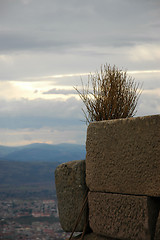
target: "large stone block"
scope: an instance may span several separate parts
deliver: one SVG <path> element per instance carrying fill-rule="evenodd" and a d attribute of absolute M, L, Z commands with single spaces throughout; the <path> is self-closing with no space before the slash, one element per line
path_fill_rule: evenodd
<path fill-rule="evenodd" d="M 89 192 L 88 198 L 89 204 L 89 220 L 90 226 L 94 233 L 103 235 L 108 237 L 120 239 L 131 240 L 154 240 L 155 229 L 158 212 L 157 203 L 154 198 L 143 196 L 124 195 L 118 194 L 105 193 L 93 192 Z"/>
<path fill-rule="evenodd" d="M 106 237 L 101 235 L 98 235 L 94 233 L 90 233 L 85 235 L 84 234 L 83 240 L 118 240 L 118 239 Z M 81 240 L 81 235 L 78 236 L 74 237 L 73 236 L 73 240 Z"/>
<path fill-rule="evenodd" d="M 72 231 L 80 211 L 82 207 L 83 201 L 84 196 L 86 191 L 85 174 L 85 163 L 84 159 L 79 161 L 73 161 L 66 163 L 64 163 L 58 166 L 55 171 L 55 178 L 56 190 L 58 202 L 58 206 L 60 222 L 62 227 L 66 232 L 70 232 Z M 79 232 L 83 231 L 83 227 L 85 222 L 87 209 L 82 216 L 81 220 L 78 226 L 77 227 L 76 231 Z"/>
<path fill-rule="evenodd" d="M 160 240 L 160 211 L 159 212 L 159 213 L 156 225 L 155 237 L 154 240 Z M 159 211 L 160 209 L 160 198 L 157 198 L 157 204 L 159 208 Z"/>
<path fill-rule="evenodd" d="M 118 193 L 154 196 L 160 196 L 160 122 L 160 115 L 154 115 L 156 116 L 139 117 L 135 118 L 112 120 L 91 123 L 88 128 L 87 134 L 86 151 L 87 149 L 86 160 L 86 179 L 87 185 L 91 191 L 109 192 Z"/>

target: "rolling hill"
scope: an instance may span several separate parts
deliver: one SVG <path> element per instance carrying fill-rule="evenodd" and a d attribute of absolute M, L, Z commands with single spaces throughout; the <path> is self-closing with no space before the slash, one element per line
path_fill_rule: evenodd
<path fill-rule="evenodd" d="M 30 162 L 34 161 L 51 162 L 58 162 L 60 163 L 75 160 L 85 159 L 85 147 L 84 145 L 70 144 L 60 144 L 56 145 L 44 144 L 34 143 L 36 144 L 32 144 L 24 146 L 16 147 L 12 147 L 0 146 L 0 159 L 4 160 L 13 161 L 23 161 Z"/>
<path fill-rule="evenodd" d="M 85 146 L 82 145 L 68 144 L 51 145 L 47 144 L 32 144 L 24 146 L 16 147 L 10 147 L 0 146 L 0 199 L 11 198 L 36 198 L 34 197 L 43 198 L 51 198 L 55 195 L 54 172 L 57 166 L 62 163 L 70 161 L 75 160 L 85 159 Z"/>

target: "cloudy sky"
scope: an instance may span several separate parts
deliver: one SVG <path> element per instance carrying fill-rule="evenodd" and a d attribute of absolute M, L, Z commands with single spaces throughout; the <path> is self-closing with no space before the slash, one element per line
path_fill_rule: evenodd
<path fill-rule="evenodd" d="M 134 77 L 137 82 L 143 83 L 143 91 L 139 103 L 136 116 L 156 114 L 160 114 L 160 0 L 80 0 L 0 0 L 0 117 L 0 145 L 22 145 L 37 142 L 41 142 L 55 144 L 65 142 L 72 143 L 85 144 L 86 134 L 86 127 L 81 109 L 82 104 L 72 86 L 81 85 L 81 78 L 86 81 L 88 73 L 98 71 L 101 65 L 107 63 L 127 70 L 129 75 Z"/>

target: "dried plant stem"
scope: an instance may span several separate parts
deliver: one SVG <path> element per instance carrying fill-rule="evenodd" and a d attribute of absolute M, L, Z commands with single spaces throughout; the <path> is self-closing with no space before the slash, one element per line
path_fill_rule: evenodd
<path fill-rule="evenodd" d="M 133 77 L 128 77 L 126 71 L 119 70 L 116 66 L 111 67 L 111 66 L 106 64 L 101 69 L 99 74 L 97 71 L 94 75 L 90 74 L 88 78 L 88 82 L 85 86 L 82 80 L 82 92 L 79 91 L 78 88 L 74 87 L 78 93 L 86 108 L 86 112 L 83 108 L 83 112 L 85 116 L 86 122 L 89 123 L 93 121 L 97 121 L 114 119 L 123 118 L 128 118 L 134 116 L 136 112 L 136 108 L 138 100 L 141 94 L 141 88 L 139 88 L 139 84 L 135 83 Z"/>

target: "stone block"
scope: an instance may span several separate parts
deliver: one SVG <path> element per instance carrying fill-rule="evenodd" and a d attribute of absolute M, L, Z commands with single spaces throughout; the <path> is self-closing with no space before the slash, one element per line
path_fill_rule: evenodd
<path fill-rule="evenodd" d="M 139 117 L 135 118 L 111 120 L 90 123 L 87 132 L 87 137 L 86 148 L 87 152 L 86 157 L 86 181 L 87 185 L 91 191 L 95 191 L 130 194 L 137 195 L 160 196 L 160 119 L 160 115 L 155 115 L 153 116 Z"/>
<path fill-rule="evenodd" d="M 60 222 L 62 227 L 66 232 L 70 232 L 72 231 L 80 211 L 82 207 L 83 201 L 84 196 L 86 191 L 85 174 L 85 162 L 84 160 L 80 160 L 78 161 L 73 161 L 65 163 L 62 164 L 57 167 L 55 171 L 55 178 L 56 190 L 58 202 L 58 206 Z M 79 232 L 83 231 L 83 227 L 85 222 L 87 209 L 82 216 L 81 220 L 78 226 L 77 227 L 76 231 Z"/>
<path fill-rule="evenodd" d="M 155 229 L 158 212 L 157 204 L 154 198 L 144 196 L 140 196 L 126 195 L 106 193 L 94 192 L 89 192 L 88 196 L 89 212 L 89 222 L 90 226 L 94 233 L 103 235 L 108 237 L 127 240 L 154 240 Z"/>
<path fill-rule="evenodd" d="M 160 240 L 160 215 L 157 220 L 157 221 L 156 227 L 155 236 L 154 240 Z"/>
<path fill-rule="evenodd" d="M 160 212 L 159 210 L 159 212 L 156 225 L 155 237 L 154 240 L 160 240 Z M 157 204 L 159 208 L 160 211 L 160 209 L 160 198 L 157 198 L 156 202 L 157 200 Z"/>
<path fill-rule="evenodd" d="M 88 233 L 90 234 L 86 234 L 83 239 L 84 240 L 118 240 L 118 239 L 106 237 L 101 235 L 98 235 L 94 233 Z M 81 235 L 78 236 L 72 238 L 74 239 L 71 240 L 81 240 Z"/>

